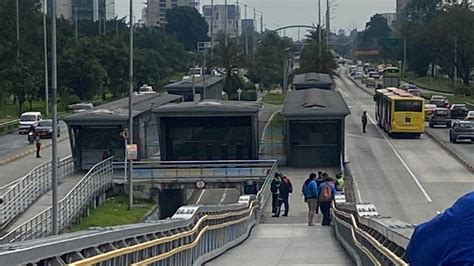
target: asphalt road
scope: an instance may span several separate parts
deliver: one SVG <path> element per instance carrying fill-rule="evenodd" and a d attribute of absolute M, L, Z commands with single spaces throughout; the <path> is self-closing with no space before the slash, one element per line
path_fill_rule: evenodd
<path fill-rule="evenodd" d="M 15 132 L 4 136 L 0 136 L 0 161 L 9 157 L 23 152 L 28 150 L 32 148 L 32 145 L 29 145 L 26 134 L 20 135 L 16 130 Z M 61 135 L 67 134 L 67 128 L 66 124 L 62 121 L 59 122 Z M 42 142 L 47 143 L 52 140 L 47 139 Z"/>
<path fill-rule="evenodd" d="M 468 170 L 445 151 L 432 139 L 425 135 L 418 139 L 391 139 L 374 124 L 374 105 L 372 95 L 356 86 L 342 73 L 341 78 L 336 79 L 336 87 L 342 94 L 350 108 L 352 114 L 346 118 L 346 152 L 356 185 L 356 196 L 359 202 L 369 202 L 375 204 L 380 214 L 388 215 L 409 223 L 419 223 L 431 218 L 448 207 L 460 196 L 474 189 L 474 176 Z M 368 112 L 369 117 L 368 134 L 361 133 L 360 116 L 364 110 Z"/>

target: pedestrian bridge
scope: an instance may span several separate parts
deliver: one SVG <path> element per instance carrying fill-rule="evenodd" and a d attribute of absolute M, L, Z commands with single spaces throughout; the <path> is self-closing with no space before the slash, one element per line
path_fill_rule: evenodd
<path fill-rule="evenodd" d="M 379 216 L 373 204 L 354 204 L 342 194 L 338 195 L 333 210 L 333 227 L 307 227 L 306 208 L 299 191 L 309 169 L 297 169 L 285 168 L 277 170 L 289 175 L 294 185 L 294 192 L 290 201 L 290 217 L 272 218 L 269 213 L 270 184 L 277 167 L 276 161 L 269 165 L 266 161 L 267 167 L 256 195 L 242 195 L 237 203 L 216 205 L 186 206 L 180 207 L 171 219 L 152 221 L 145 223 L 105 228 L 92 228 L 88 230 L 74 233 L 69 233 L 32 240 L 9 243 L 0 246 L 0 265 L 21 265 L 26 264 L 47 265 L 205 265 L 271 265 L 328 263 L 346 265 L 405 265 L 405 249 L 412 231 L 411 225 L 386 217 Z M 263 167 L 261 165 L 249 165 L 245 168 Z M 261 169 L 253 173 L 262 173 Z"/>

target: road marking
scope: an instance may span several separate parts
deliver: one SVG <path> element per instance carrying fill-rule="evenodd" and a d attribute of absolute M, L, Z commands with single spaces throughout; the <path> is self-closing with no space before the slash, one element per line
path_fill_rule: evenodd
<path fill-rule="evenodd" d="M 432 200 L 426 191 L 421 184 L 421 183 L 414 173 L 393 145 L 389 139 L 388 139 L 369 114 L 367 114 L 368 119 L 374 124 L 376 129 L 380 132 L 389 146 L 397 157 L 408 172 L 417 185 L 424 195 L 428 202 L 432 202 Z"/>
<path fill-rule="evenodd" d="M 198 205 L 202 198 L 204 194 L 205 190 L 206 189 L 202 189 L 201 192 L 201 193 L 198 198 L 197 202 L 196 200 L 196 205 Z"/>
<path fill-rule="evenodd" d="M 358 185 L 355 179 L 353 177 L 352 179 L 354 186 L 354 188 L 356 192 L 356 203 L 361 203 L 363 202 L 361 193 L 359 189 Z"/>
<path fill-rule="evenodd" d="M 219 202 L 219 205 L 223 203 L 226 197 L 228 190 L 228 188 L 225 188 L 224 193 L 223 193 L 221 198 Z"/>

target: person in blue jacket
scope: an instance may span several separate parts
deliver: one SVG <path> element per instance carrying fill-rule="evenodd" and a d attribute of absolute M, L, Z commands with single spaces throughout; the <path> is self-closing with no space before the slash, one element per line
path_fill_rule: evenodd
<path fill-rule="evenodd" d="M 311 173 L 308 178 L 304 183 L 302 188 L 302 192 L 304 196 L 305 200 L 305 201 L 308 205 L 308 226 L 314 226 L 313 220 L 316 209 L 317 202 L 318 196 L 318 192 L 316 180 L 316 175 L 315 173 Z"/>
<path fill-rule="evenodd" d="M 413 266 L 430 265 L 474 265 L 474 192 L 470 192 L 459 199 L 449 208 L 429 221 L 417 226 L 412 236 L 406 251 L 407 257 L 409 264 Z"/>

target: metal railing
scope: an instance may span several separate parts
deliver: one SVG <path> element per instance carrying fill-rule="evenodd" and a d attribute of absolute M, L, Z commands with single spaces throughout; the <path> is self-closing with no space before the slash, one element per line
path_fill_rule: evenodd
<path fill-rule="evenodd" d="M 230 248 L 239 244 L 247 238 L 252 227 L 257 224 L 267 201 L 271 193 L 269 188 L 277 166 L 274 160 L 271 168 L 266 173 L 265 179 L 257 195 L 247 195 L 241 196 L 237 204 L 206 206 L 182 206 L 171 219 L 139 224 L 107 228 L 99 228 L 32 241 L 19 243 L 12 246 L 8 245 L 0 246 L 0 265 L 11 265 L 31 263 L 45 264 L 52 263 L 59 265 L 143 265 L 151 263 L 157 265 L 199 265 L 221 254 Z"/>
<path fill-rule="evenodd" d="M 19 123 L 19 119 L 14 120 L 3 123 L 0 123 L 0 135 L 4 135 L 12 132 L 18 129 Z"/>
<path fill-rule="evenodd" d="M 20 214 L 30 207 L 36 200 L 49 191 L 52 187 L 52 169 L 51 160 L 36 167 L 29 173 L 20 179 L 5 192 L 1 197 L 3 201 L 0 211 L 0 221 L 1 229 L 5 227 Z M 58 178 L 60 181 L 75 171 L 73 158 L 70 156 L 58 161 Z"/>
<path fill-rule="evenodd" d="M 95 165 L 74 187 L 59 203 L 59 223 L 58 227 L 60 231 L 69 226 L 73 219 L 80 215 L 96 197 L 102 195 L 105 191 L 111 187 L 113 174 L 112 157 Z M 15 228 L 0 239 L 0 243 L 9 243 L 17 241 L 21 241 L 39 238 L 48 236 L 52 234 L 52 208 L 51 206 L 34 217 Z"/>

